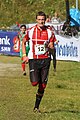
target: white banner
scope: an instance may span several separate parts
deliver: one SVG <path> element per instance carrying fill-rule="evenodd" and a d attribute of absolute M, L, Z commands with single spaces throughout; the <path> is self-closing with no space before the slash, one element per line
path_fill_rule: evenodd
<path fill-rule="evenodd" d="M 78 38 L 74 37 L 70 37 L 66 38 L 68 37 L 63 37 L 59 35 L 55 35 L 57 40 L 59 41 L 58 45 L 55 45 L 56 49 L 56 59 L 59 60 L 67 60 L 76 61 L 80 61 L 80 37 Z"/>

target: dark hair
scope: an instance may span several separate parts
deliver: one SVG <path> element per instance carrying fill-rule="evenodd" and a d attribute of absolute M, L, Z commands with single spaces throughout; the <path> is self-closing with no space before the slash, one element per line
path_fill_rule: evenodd
<path fill-rule="evenodd" d="M 49 18 L 49 15 L 46 15 L 46 18 Z"/>
<path fill-rule="evenodd" d="M 26 30 L 26 24 L 25 26 L 24 24 L 20 26 L 20 28 L 24 27 Z"/>
<path fill-rule="evenodd" d="M 36 18 L 37 20 L 37 16 L 44 16 L 46 21 L 46 14 L 44 12 L 40 11 L 36 14 Z"/>

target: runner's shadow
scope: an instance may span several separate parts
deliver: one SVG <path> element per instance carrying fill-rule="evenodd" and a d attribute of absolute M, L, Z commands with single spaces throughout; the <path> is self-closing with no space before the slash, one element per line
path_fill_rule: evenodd
<path fill-rule="evenodd" d="M 65 110 L 60 109 L 51 111 L 47 112 L 49 111 L 42 112 L 47 114 L 50 113 L 62 112 L 65 112 L 74 113 L 78 114 L 79 113 L 80 115 L 80 111 L 76 110 Z"/>

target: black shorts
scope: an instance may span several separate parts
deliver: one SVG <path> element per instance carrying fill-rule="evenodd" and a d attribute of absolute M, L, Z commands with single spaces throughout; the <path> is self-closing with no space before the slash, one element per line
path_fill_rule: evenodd
<path fill-rule="evenodd" d="M 51 59 L 49 58 L 45 59 L 30 59 L 29 62 L 30 76 L 30 80 L 32 83 L 37 82 L 38 83 L 47 84 L 48 79 L 48 75 L 50 64 Z"/>

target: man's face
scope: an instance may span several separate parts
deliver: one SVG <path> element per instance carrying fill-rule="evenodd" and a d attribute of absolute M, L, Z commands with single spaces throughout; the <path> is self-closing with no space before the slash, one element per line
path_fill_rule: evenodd
<path fill-rule="evenodd" d="M 37 19 L 36 20 L 38 24 L 38 26 L 42 27 L 43 25 L 44 27 L 45 21 L 45 16 L 37 16 Z"/>

